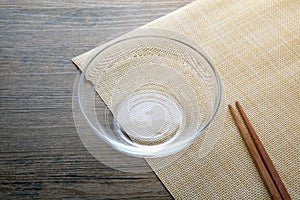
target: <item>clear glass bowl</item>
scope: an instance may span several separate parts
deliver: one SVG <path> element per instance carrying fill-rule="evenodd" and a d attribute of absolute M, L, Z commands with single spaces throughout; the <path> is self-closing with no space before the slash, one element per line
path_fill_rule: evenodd
<path fill-rule="evenodd" d="M 129 37 L 120 38 L 95 50 L 92 57 L 88 58 L 88 64 L 84 67 L 79 81 L 77 94 L 80 109 L 85 119 L 96 134 L 109 145 L 119 151 L 132 156 L 139 157 L 153 158 L 166 156 L 187 148 L 205 129 L 210 123 L 216 114 L 221 100 L 221 81 L 215 68 L 197 45 L 182 37 L 176 38 L 171 35 L 165 36 L 152 34 Z"/>

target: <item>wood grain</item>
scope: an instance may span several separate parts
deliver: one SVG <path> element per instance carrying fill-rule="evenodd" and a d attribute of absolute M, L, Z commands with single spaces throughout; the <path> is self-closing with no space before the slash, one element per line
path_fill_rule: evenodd
<path fill-rule="evenodd" d="M 141 174 L 133 174 L 120 172 L 109 168 L 93 158 L 83 146 L 76 132 L 73 120 L 71 103 L 73 82 L 77 72 L 70 59 L 96 46 L 103 41 L 107 41 L 179 8 L 192 1 L 167 0 L 143 1 L 115 1 L 99 0 L 81 1 L 77 0 L 67 1 L 9 1 L 5 0 L 0 2 L 0 28 L 1 32 L 0 61 L 1 70 L 0 79 L 0 199 L 112 199 L 168 199 L 172 198 L 164 187 L 153 173 Z"/>

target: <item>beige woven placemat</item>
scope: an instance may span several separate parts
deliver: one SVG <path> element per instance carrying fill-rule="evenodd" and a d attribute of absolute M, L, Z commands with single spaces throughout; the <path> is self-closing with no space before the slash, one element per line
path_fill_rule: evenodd
<path fill-rule="evenodd" d="M 300 0 L 238 0 L 198 0 L 166 16 L 149 23 L 145 27 L 161 28 L 180 33 L 194 40 L 209 55 L 220 74 L 223 84 L 223 90 L 226 96 L 226 104 L 232 104 L 236 99 L 242 103 L 262 142 L 268 152 L 293 199 L 300 199 L 300 95 Z M 192 145 L 182 157 L 170 166 L 156 173 L 175 199 L 269 199 L 269 195 L 259 175 L 228 111 L 226 111 L 225 127 L 220 127 L 222 133 L 216 145 L 205 157 L 198 158 L 197 141 Z M 86 59 L 92 52 L 88 52 L 73 59 L 74 63 L 81 68 L 85 65 Z"/>

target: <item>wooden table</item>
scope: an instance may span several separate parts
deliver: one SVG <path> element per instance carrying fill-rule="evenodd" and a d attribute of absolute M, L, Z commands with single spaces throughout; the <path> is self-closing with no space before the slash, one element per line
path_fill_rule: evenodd
<path fill-rule="evenodd" d="M 40 1 L 30 0 L 17 1 L 4 0 L 0 1 L 0 28 L 1 32 L 0 59 L 1 72 L 0 79 L 0 199 L 59 199 L 63 198 L 80 199 L 166 199 L 172 198 L 154 173 L 136 174 L 120 172 L 107 167 L 93 157 L 84 147 L 77 134 L 72 115 L 72 88 L 77 71 L 70 59 L 96 46 L 101 42 L 109 40 L 151 21 L 191 2 L 191 0 L 165 0 L 143 1 L 137 0 L 131 1 L 121 0 L 117 1 L 99 0 L 82 1 L 78 0 L 64 1 L 56 1 L 44 0 Z"/>

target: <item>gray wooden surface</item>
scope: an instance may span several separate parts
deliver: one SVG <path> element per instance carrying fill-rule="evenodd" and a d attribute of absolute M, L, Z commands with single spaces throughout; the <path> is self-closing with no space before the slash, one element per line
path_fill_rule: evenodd
<path fill-rule="evenodd" d="M 158 179 L 154 173 L 134 174 L 121 172 L 108 168 L 89 154 L 82 144 L 77 134 L 73 121 L 71 103 L 73 82 L 77 71 L 69 59 L 94 47 L 103 41 L 109 40 L 179 8 L 187 4 L 191 0 L 162 0 L 146 1 L 136 0 L 132 1 L 120 0 L 116 1 L 100 0 L 43 1 L 27 0 L 19 1 L 1 0 L 0 8 L 0 119 L 0 199 L 136 199 L 172 199 L 170 195 Z"/>

